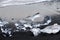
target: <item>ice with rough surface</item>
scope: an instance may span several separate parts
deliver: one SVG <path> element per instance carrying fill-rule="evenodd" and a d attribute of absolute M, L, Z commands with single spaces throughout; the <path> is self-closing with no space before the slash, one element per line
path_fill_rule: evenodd
<path fill-rule="evenodd" d="M 26 21 L 25 19 L 20 20 L 16 20 L 18 21 L 13 23 L 14 25 L 13 24 L 11 28 L 11 26 L 7 26 L 11 24 L 10 22 L 2 20 L 2 22 L 0 19 L 0 29 L 4 37 L 5 35 L 5 38 L 8 34 L 10 38 L 12 35 L 12 33 L 17 32 L 21 32 L 19 31 L 23 32 L 26 32 L 31 31 L 32 32 L 34 36 L 38 36 L 41 32 L 51 34 L 51 33 L 55 34 L 59 32 L 60 30 L 60 24 L 59 26 L 56 22 L 54 25 L 48 25 L 52 22 L 52 18 L 49 16 L 44 17 L 43 15 L 43 17 L 46 19 L 43 19 L 42 23 L 38 22 L 34 22 L 34 20 L 32 21 L 33 20 L 29 21 L 28 19 L 30 18 L 34 19 L 40 17 L 39 15 L 41 15 L 39 13 L 32 16 L 28 17 L 27 17 Z M 43 26 L 46 27 L 42 29 L 39 27 L 41 27 Z M 47 25 L 49 26 L 46 26 Z M 22 30 L 23 30 L 24 31 L 22 31 Z"/>

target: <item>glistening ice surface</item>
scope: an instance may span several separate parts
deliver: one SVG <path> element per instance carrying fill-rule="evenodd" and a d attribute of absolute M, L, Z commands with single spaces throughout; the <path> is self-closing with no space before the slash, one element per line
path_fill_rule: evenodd
<path fill-rule="evenodd" d="M 0 18 L 0 30 L 1 30 L 1 32 L 4 37 L 8 36 L 11 37 L 14 32 L 28 32 L 28 31 L 32 32 L 34 36 L 38 36 L 41 32 L 50 34 L 53 33 L 54 34 L 58 33 L 60 31 L 60 25 L 59 24 L 60 23 L 59 20 L 60 20 L 59 18 L 60 17 L 60 15 L 55 16 L 53 15 L 53 16 L 41 16 L 45 18 L 41 21 L 40 22 L 37 22 L 37 21 L 36 22 L 34 21 L 36 18 L 41 17 L 39 16 L 40 14 L 39 13 L 36 13 L 35 15 L 29 16 L 28 17 L 16 21 L 16 22 L 12 21 L 11 22 L 4 20 L 2 18 Z M 12 20 L 14 20 L 13 18 Z M 56 22 L 55 21 L 56 21 Z M 58 22 L 59 22 L 59 23 Z"/>

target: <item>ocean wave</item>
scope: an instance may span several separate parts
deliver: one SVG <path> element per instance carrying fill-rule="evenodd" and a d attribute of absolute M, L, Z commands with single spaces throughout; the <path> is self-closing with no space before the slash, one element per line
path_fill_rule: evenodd
<path fill-rule="evenodd" d="M 0 2 L 0 7 L 8 6 L 13 5 L 21 5 L 28 4 L 41 2 L 46 1 L 52 1 L 50 0 L 3 0 L 1 1 Z"/>

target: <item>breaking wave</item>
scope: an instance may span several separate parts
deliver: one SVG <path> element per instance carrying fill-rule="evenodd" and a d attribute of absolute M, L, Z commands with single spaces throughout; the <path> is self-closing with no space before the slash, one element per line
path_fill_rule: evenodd
<path fill-rule="evenodd" d="M 0 7 L 12 5 L 20 5 L 29 4 L 41 2 L 46 1 L 52 1 L 50 0 L 4 0 L 0 1 Z"/>

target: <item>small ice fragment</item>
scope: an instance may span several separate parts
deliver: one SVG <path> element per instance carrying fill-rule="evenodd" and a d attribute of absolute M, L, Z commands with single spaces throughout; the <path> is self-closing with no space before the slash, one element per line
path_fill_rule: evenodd
<path fill-rule="evenodd" d="M 40 17 L 40 15 L 41 14 L 37 13 L 35 15 L 27 17 L 27 19 L 31 19 L 30 20 L 34 21 L 34 19 Z"/>
<path fill-rule="evenodd" d="M 48 20 L 46 24 L 45 22 L 44 25 L 48 25 L 51 21 L 52 20 Z"/>
<path fill-rule="evenodd" d="M 23 23 L 27 23 L 26 22 L 24 19 L 22 19 L 20 20 L 19 21 L 19 22 Z"/>
<path fill-rule="evenodd" d="M 5 26 L 2 24 L 0 24 L 0 27 Z"/>
<path fill-rule="evenodd" d="M 33 27 L 38 28 L 36 27 L 40 27 L 41 24 L 34 24 Z"/>
<path fill-rule="evenodd" d="M 33 27 L 29 24 L 24 24 L 24 27 L 27 27 L 31 28 Z"/>
<path fill-rule="evenodd" d="M 19 26 L 19 24 L 17 23 L 15 23 L 15 26 Z"/>
<path fill-rule="evenodd" d="M 7 21 L 3 21 L 3 24 L 8 24 L 8 22 Z"/>
<path fill-rule="evenodd" d="M 44 20 L 44 24 L 42 25 L 47 25 L 52 22 L 52 20 L 50 16 L 46 16 Z"/>
<path fill-rule="evenodd" d="M 2 21 L 4 22 L 0 22 L 0 26 L 2 26 L 6 24 L 8 24 L 8 22 L 6 21 Z"/>
<path fill-rule="evenodd" d="M 22 28 L 25 32 L 26 28 L 25 27 Z"/>
<path fill-rule="evenodd" d="M 8 30 L 6 28 L 5 31 L 2 27 L 1 29 L 2 33 L 6 33 L 7 35 Z"/>
<path fill-rule="evenodd" d="M 13 36 L 11 35 L 10 33 L 9 37 Z"/>
<path fill-rule="evenodd" d="M 39 28 L 34 28 L 30 30 L 34 35 L 34 36 L 38 36 L 39 33 L 41 33 Z"/>
<path fill-rule="evenodd" d="M 8 31 L 9 34 L 11 34 L 11 31 Z"/>

